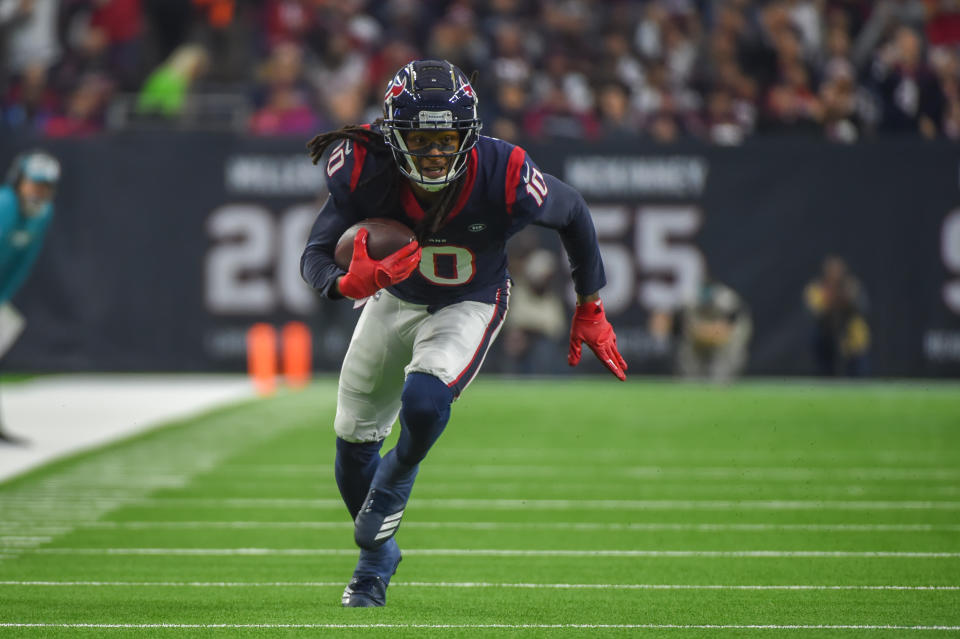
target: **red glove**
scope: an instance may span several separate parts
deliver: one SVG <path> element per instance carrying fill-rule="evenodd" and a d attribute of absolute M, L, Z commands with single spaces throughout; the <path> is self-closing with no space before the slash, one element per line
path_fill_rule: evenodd
<path fill-rule="evenodd" d="M 601 300 L 586 302 L 577 306 L 573 318 L 570 337 L 570 348 L 568 356 L 568 362 L 570 366 L 576 366 L 581 360 L 581 343 L 585 342 L 610 371 L 623 382 L 626 377 L 624 372 L 627 368 L 627 364 L 618 351 L 616 345 L 616 337 L 612 327 L 606 319 Z"/>
<path fill-rule="evenodd" d="M 417 241 L 412 241 L 394 253 L 380 260 L 374 260 L 367 253 L 368 229 L 360 229 L 355 236 L 353 253 L 348 272 L 339 280 L 339 290 L 345 296 L 352 299 L 361 299 L 371 296 L 377 291 L 405 280 L 418 266 L 421 256 L 421 249 Z"/>

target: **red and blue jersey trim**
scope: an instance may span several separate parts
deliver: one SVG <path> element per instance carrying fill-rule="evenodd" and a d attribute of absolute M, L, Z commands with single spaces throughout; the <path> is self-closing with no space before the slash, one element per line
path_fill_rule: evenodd
<path fill-rule="evenodd" d="M 458 397 L 469 384 L 479 371 L 489 349 L 503 324 L 508 309 L 509 295 L 509 282 L 505 284 L 497 290 L 496 299 L 494 303 L 494 313 L 484 332 L 483 336 L 469 363 L 452 382 L 446 384 L 454 392 L 454 397 Z"/>
<path fill-rule="evenodd" d="M 516 200 L 517 189 L 522 176 L 522 169 L 526 159 L 526 152 L 520 147 L 514 147 L 508 159 L 505 175 L 505 201 L 507 213 L 512 216 L 513 206 Z"/>

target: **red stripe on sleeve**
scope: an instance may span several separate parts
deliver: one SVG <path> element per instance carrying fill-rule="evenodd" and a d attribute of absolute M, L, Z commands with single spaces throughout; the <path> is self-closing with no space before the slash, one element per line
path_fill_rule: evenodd
<path fill-rule="evenodd" d="M 362 171 L 365 158 L 367 151 L 365 145 L 353 142 L 354 156 L 354 163 L 352 169 L 350 183 L 350 189 L 352 193 L 358 184 Z"/>
<path fill-rule="evenodd" d="M 512 208 L 516 198 L 516 191 L 521 178 L 522 168 L 525 162 L 525 151 L 520 147 L 514 147 L 509 157 L 506 170 L 505 189 L 505 201 L 508 214 L 512 214 Z"/>

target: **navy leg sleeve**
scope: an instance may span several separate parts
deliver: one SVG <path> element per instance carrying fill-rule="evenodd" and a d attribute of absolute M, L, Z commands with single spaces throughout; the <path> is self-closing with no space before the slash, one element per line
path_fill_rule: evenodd
<path fill-rule="evenodd" d="M 336 446 L 335 476 L 337 484 L 343 499 L 350 513 L 351 517 L 355 519 L 365 499 L 381 459 L 379 452 L 383 441 L 374 442 L 352 443 L 337 437 Z"/>
<path fill-rule="evenodd" d="M 397 460 L 408 466 L 414 466 L 424 459 L 428 451 L 443 431 L 450 417 L 450 407 L 453 400 L 453 392 L 437 377 L 423 373 L 412 373 L 407 376 L 401 396 L 402 406 L 400 413 L 402 428 L 396 448 Z"/>

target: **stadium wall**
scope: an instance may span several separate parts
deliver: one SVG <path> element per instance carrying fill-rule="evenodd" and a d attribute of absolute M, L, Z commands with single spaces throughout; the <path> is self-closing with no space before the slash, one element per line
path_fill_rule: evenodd
<path fill-rule="evenodd" d="M 913 140 L 884 140 L 840 147 L 815 141 L 757 139 L 741 147 L 651 146 L 625 142 L 586 146 L 581 143 L 527 144 L 541 168 L 577 186 L 590 204 L 602 244 L 609 281 L 603 295 L 632 372 L 664 372 L 664 351 L 646 331 L 650 309 L 680 304 L 707 272 L 736 289 L 751 306 L 754 328 L 748 373 L 766 375 L 804 375 L 814 371 L 810 350 L 813 320 L 803 305 L 803 289 L 827 254 L 842 255 L 862 282 L 870 300 L 869 322 L 873 338 L 871 373 L 881 376 L 960 376 L 960 147 Z M 252 322 L 303 319 L 313 328 L 316 369 L 337 371 L 357 313 L 348 304 L 318 301 L 299 279 L 299 255 L 323 193 L 322 171 L 307 162 L 302 140 L 246 139 L 220 134 L 142 132 L 43 143 L 63 160 L 65 170 L 54 222 L 38 266 L 14 302 L 29 320 L 28 329 L 3 363 L 8 370 L 172 371 L 239 370 L 244 366 L 244 334 Z M 13 139 L 0 144 L 0 160 L 5 164 L 32 141 Z M 496 352 L 487 366 L 497 369 Z"/>

